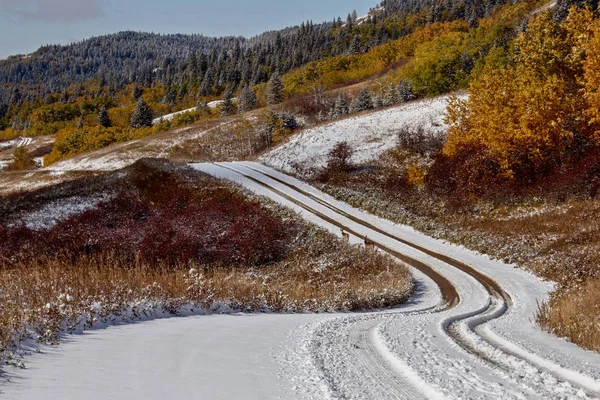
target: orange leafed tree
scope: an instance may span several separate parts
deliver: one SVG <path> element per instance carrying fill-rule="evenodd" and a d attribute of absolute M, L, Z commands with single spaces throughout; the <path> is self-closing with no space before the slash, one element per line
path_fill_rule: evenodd
<path fill-rule="evenodd" d="M 589 137 L 589 124 L 582 120 L 582 110 L 586 108 L 584 101 L 598 106 L 587 107 L 586 115 L 592 120 L 600 121 L 600 93 L 598 89 L 600 81 L 600 38 L 595 37 L 586 54 L 587 43 L 592 35 L 593 14 L 588 10 L 573 10 L 565 23 L 559 24 L 553 20 L 550 13 L 545 13 L 531 20 L 527 29 L 514 41 L 514 63 L 506 68 L 499 68 L 488 65 L 483 72 L 470 86 L 470 96 L 468 100 L 453 99 L 448 107 L 447 122 L 450 126 L 448 140 L 443 153 L 450 158 L 456 157 L 471 148 L 483 149 L 487 158 L 497 165 L 498 178 L 509 181 L 517 178 L 522 181 L 528 182 L 562 164 L 566 153 L 573 146 L 575 134 L 581 134 Z M 584 68 L 586 90 L 585 95 L 581 96 Z"/>

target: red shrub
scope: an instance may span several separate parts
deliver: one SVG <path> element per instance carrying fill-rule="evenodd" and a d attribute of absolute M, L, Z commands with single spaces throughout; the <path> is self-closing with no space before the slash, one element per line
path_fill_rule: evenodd
<path fill-rule="evenodd" d="M 279 261 L 286 257 L 300 228 L 295 222 L 286 222 L 256 201 L 249 200 L 239 193 L 217 181 L 159 168 L 143 165 L 130 172 L 118 193 L 109 201 L 102 203 L 96 208 L 59 223 L 46 231 L 34 231 L 22 226 L 14 227 L 0 226 L 5 233 L 0 239 L 0 253 L 8 258 L 22 253 L 30 256 L 51 255 L 61 251 L 75 256 L 111 253 L 132 261 L 137 257 L 150 264 L 161 262 L 171 265 L 193 261 L 208 265 L 229 265 L 233 264 L 257 266 Z"/>

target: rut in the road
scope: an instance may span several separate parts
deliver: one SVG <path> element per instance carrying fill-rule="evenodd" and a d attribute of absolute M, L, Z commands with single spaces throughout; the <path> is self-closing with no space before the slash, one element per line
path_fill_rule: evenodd
<path fill-rule="evenodd" d="M 417 250 L 464 272 L 482 284 L 489 294 L 496 301 L 491 301 L 487 309 L 476 315 L 467 315 L 453 319 L 443 324 L 447 334 L 466 350 L 488 362 L 507 371 L 511 368 L 510 363 L 501 363 L 497 354 L 491 355 L 487 352 L 478 350 L 473 344 L 473 340 L 460 333 L 459 324 L 464 323 L 469 328 L 470 334 L 476 336 L 501 353 L 505 353 L 507 358 L 516 358 L 525 360 L 545 372 L 556 376 L 559 380 L 566 381 L 577 387 L 581 388 L 592 395 L 597 395 L 595 387 L 587 386 L 587 379 L 577 379 L 577 375 L 561 369 L 547 370 L 544 363 L 536 363 L 536 357 L 524 355 L 501 346 L 485 337 L 478 335 L 475 328 L 489 321 L 500 317 L 510 310 L 512 303 L 511 297 L 497 282 L 468 265 L 445 255 L 430 250 L 410 242 L 356 217 L 308 192 L 265 171 L 246 164 L 219 164 L 222 168 L 227 168 L 272 191 L 332 224 L 356 236 L 361 237 L 358 233 L 271 185 L 244 172 L 240 167 L 256 173 L 287 187 L 346 218 L 371 230 Z M 438 284 L 448 305 L 457 304 L 460 298 L 454 286 L 444 277 L 425 264 L 392 250 L 380 243 L 374 242 L 377 247 L 395 256 L 401 260 L 425 273 Z"/>

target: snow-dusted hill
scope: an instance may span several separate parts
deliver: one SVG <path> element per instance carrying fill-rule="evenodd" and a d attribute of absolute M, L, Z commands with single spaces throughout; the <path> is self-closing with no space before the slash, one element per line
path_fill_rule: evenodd
<path fill-rule="evenodd" d="M 399 131 L 404 125 L 413 128 L 421 126 L 434 135 L 445 134 L 447 128 L 443 121 L 448 101 L 448 95 L 436 98 L 417 101 L 375 112 L 355 116 L 342 120 L 311 128 L 295 136 L 288 142 L 268 153 L 261 158 L 262 162 L 277 169 L 288 172 L 293 172 L 295 165 L 308 165 L 314 168 L 325 167 L 328 152 L 338 143 L 345 141 L 355 150 L 352 161 L 358 163 L 367 162 L 376 158 L 396 145 Z"/>

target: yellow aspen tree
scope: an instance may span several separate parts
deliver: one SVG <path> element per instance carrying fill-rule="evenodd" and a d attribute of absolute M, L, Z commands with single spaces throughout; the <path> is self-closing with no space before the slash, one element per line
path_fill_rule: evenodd
<path fill-rule="evenodd" d="M 586 108 L 584 114 L 588 119 L 588 126 L 590 129 L 590 137 L 591 135 L 599 146 L 600 144 L 600 21 L 596 21 L 593 31 L 593 35 L 587 46 L 587 56 L 583 65 L 584 72 L 583 81 L 584 87 L 582 91 L 584 100 L 586 101 Z"/>

